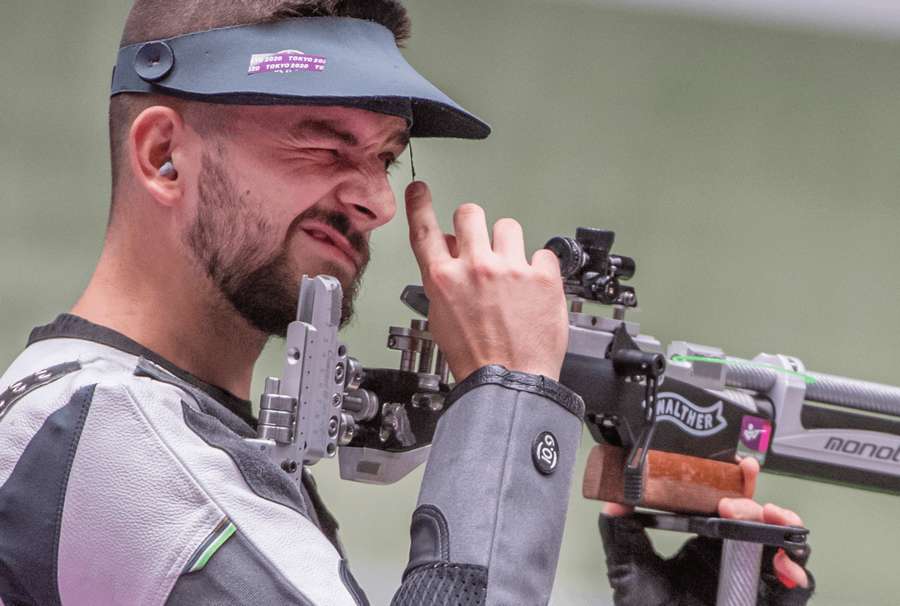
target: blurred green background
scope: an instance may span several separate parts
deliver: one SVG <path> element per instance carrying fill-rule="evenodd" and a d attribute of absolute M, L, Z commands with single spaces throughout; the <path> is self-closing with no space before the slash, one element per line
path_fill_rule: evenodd
<path fill-rule="evenodd" d="M 900 384 L 896 365 L 900 334 L 895 318 L 900 300 L 900 175 L 897 146 L 900 136 L 900 44 L 891 40 L 744 25 L 652 13 L 521 0 L 408 1 L 415 29 L 406 57 L 463 104 L 491 122 L 496 132 L 488 142 L 417 141 L 414 149 L 418 175 L 431 183 L 445 226 L 455 205 L 466 200 L 484 203 L 492 220 L 511 215 L 523 223 L 530 248 L 582 224 L 615 229 L 618 252 L 637 256 L 642 329 L 665 342 L 678 338 L 722 347 L 731 355 L 752 356 L 762 351 L 797 355 L 813 370 Z M 0 358 L 4 367 L 20 350 L 30 328 L 69 308 L 85 285 L 100 250 L 109 195 L 106 131 L 107 88 L 127 1 L 46 2 L 3 0 L 0 8 Z M 799 511 L 812 531 L 813 567 L 819 586 L 816 605 L 899 605 L 894 557 L 900 541 L 899 498 L 767 475 L 757 496 Z M 375 604 L 387 604 L 405 563 L 409 525 L 420 474 L 389 488 L 339 482 L 335 464 L 326 461 L 316 470 L 325 498 L 339 518 L 355 572 Z M 396 357 L 384 348 L 387 327 L 410 319 L 397 300 L 402 286 L 418 279 L 401 216 L 374 237 L 374 257 L 358 304 L 358 320 L 343 334 L 353 353 L 369 365 L 394 365 Z M 599 504 L 580 499 L 580 478 L 575 479 L 553 605 L 611 604 L 596 526 Z M 265 375 L 279 373 L 279 343 L 272 343 L 258 365 L 254 393 Z M 409 178 L 408 162 L 394 173 L 398 195 Z M 680 541 L 660 534 L 656 545 L 669 554 Z M 585 433 L 581 462 L 591 444 Z"/>

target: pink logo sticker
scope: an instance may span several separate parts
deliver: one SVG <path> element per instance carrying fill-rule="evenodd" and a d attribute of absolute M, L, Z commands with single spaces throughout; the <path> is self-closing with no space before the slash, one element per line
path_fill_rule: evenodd
<path fill-rule="evenodd" d="M 274 73 L 285 74 L 299 72 L 324 72 L 327 64 L 327 57 L 307 54 L 297 50 L 284 50 L 274 53 L 255 54 L 251 56 L 248 75 L 263 73 Z"/>
<path fill-rule="evenodd" d="M 750 416 L 744 416 L 742 423 L 740 441 L 745 448 L 763 454 L 767 453 L 769 444 L 771 437 L 771 424 L 768 420 Z"/>

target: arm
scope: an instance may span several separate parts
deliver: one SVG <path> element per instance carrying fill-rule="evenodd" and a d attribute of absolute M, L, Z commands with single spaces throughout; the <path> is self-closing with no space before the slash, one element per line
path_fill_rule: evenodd
<path fill-rule="evenodd" d="M 544 604 L 548 603 L 560 547 L 573 466 L 580 438 L 583 403 L 577 395 L 556 382 L 567 342 L 568 321 L 557 260 L 550 251 L 539 251 L 529 264 L 525 257 L 521 227 L 511 219 L 496 223 L 491 243 L 482 210 L 473 204 L 461 207 L 454 216 L 455 236 L 445 236 L 438 227 L 425 184 L 413 184 L 406 195 L 411 238 L 430 303 L 429 324 L 456 377 L 464 378 L 449 395 L 452 405 L 440 420 L 413 519 L 410 561 L 394 606 L 418 604 Z"/>
<path fill-rule="evenodd" d="M 50 410 L 19 459 L 14 473 L 0 491 L 0 510 L 6 512 L 3 525 L 4 548 L 14 548 L 13 569 L 0 571 L 0 594 L 23 597 L 12 603 L 171 604 L 244 604 L 248 603 L 355 606 L 362 603 L 340 553 L 320 532 L 298 486 L 287 481 L 278 469 L 249 449 L 236 431 L 237 419 L 221 406 L 156 380 L 121 373 L 48 400 L 60 403 L 55 411 Z M 3 586 L 10 579 L 20 579 L 21 588 Z M 16 412 L 26 414 L 34 407 L 20 406 Z"/>
<path fill-rule="evenodd" d="M 453 604 L 460 589 L 470 588 L 477 597 L 471 604 L 546 604 L 549 599 L 561 543 L 573 467 L 581 432 L 580 403 L 578 397 L 549 379 L 509 371 L 499 366 L 487 366 L 467 377 L 450 396 L 456 401 L 440 421 L 412 522 L 410 560 L 404 575 L 404 582 L 394 601 L 395 606 L 427 603 Z M 544 459 L 535 453 L 542 450 Z"/>

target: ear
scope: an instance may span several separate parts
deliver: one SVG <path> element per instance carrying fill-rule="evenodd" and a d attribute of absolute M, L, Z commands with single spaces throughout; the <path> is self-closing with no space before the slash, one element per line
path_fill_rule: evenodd
<path fill-rule="evenodd" d="M 133 122 L 129 134 L 129 160 L 136 182 L 160 204 L 166 206 L 176 206 L 184 196 L 185 180 L 178 170 L 184 166 L 178 160 L 187 161 L 189 154 L 185 153 L 186 133 L 184 122 L 178 112 L 172 108 L 163 106 L 152 106 L 141 112 Z M 174 174 L 160 174 L 161 167 L 170 160 L 176 169 Z"/>

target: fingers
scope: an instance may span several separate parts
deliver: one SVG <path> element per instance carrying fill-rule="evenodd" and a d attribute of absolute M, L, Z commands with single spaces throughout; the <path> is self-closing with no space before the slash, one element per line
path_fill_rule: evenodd
<path fill-rule="evenodd" d="M 724 518 L 747 521 L 752 521 L 783 526 L 804 526 L 801 518 L 793 511 L 771 504 L 763 506 L 748 498 L 736 499 L 726 499 L 721 500 L 719 504 L 719 515 Z M 773 567 L 780 582 L 790 589 L 800 586 L 806 588 L 809 582 L 807 575 L 802 566 L 791 560 L 783 550 L 779 549 L 773 560 Z M 755 476 L 758 472 L 758 465 L 745 463 L 745 458 L 741 463 L 742 470 L 745 474 L 745 489 L 749 478 L 755 484 Z"/>
<path fill-rule="evenodd" d="M 799 586 L 807 589 L 809 582 L 807 575 L 803 567 L 789 558 L 783 549 L 779 549 L 773 559 L 773 566 L 777 577 L 782 584 L 789 589 Z"/>
<path fill-rule="evenodd" d="M 424 182 L 414 182 L 406 189 L 406 203 L 410 242 L 413 251 L 419 264 L 420 270 L 424 271 L 425 267 L 435 262 L 444 260 L 450 257 L 450 253 L 442 231 L 439 225 L 433 209 L 430 191 Z"/>
<path fill-rule="evenodd" d="M 604 506 L 602 511 L 606 516 L 619 517 L 628 515 L 634 512 L 634 507 L 623 505 L 618 503 L 608 502 Z"/>
<path fill-rule="evenodd" d="M 751 499 L 759 471 L 759 465 L 755 458 L 750 457 L 739 461 L 744 478 L 744 493 L 747 498 L 734 499 L 724 498 L 718 503 L 719 515 L 723 518 L 759 522 L 782 526 L 804 526 L 801 518 L 794 512 L 770 503 L 762 506 Z M 807 588 L 809 584 L 808 577 L 803 567 L 790 559 L 783 549 L 779 549 L 773 559 L 773 567 L 780 582 L 789 589 L 800 587 Z"/>
<path fill-rule="evenodd" d="M 792 589 L 798 586 L 805 588 L 809 585 L 808 577 L 803 567 L 788 556 L 783 549 L 779 549 L 773 559 L 773 567 L 780 582 L 788 588 Z M 763 519 L 764 523 L 786 526 L 803 526 L 803 522 L 799 515 L 792 511 L 770 503 L 763 506 Z"/>
<path fill-rule="evenodd" d="M 524 264 L 526 262 L 524 250 L 524 239 L 522 227 L 518 222 L 512 219 L 505 218 L 499 220 L 494 224 L 493 233 L 493 249 L 496 254 L 504 257 L 511 261 Z"/>
<path fill-rule="evenodd" d="M 795 526 L 802 527 L 803 523 L 799 515 L 792 511 L 770 503 L 763 506 L 763 520 L 765 523 L 783 526 Z"/>
<path fill-rule="evenodd" d="M 738 462 L 743 475 L 743 496 L 746 498 L 752 498 L 754 494 L 760 469 L 758 461 L 753 457 L 747 457 Z"/>
<path fill-rule="evenodd" d="M 545 249 L 539 249 L 533 254 L 531 264 L 536 269 L 546 273 L 546 275 L 556 277 L 561 279 L 560 274 L 560 269 L 558 257 L 552 251 Z"/>
<path fill-rule="evenodd" d="M 737 499 L 727 498 L 722 498 L 718 504 L 719 515 L 724 518 L 746 521 L 754 521 L 759 522 L 763 521 L 763 506 L 748 498 L 741 498 Z"/>
<path fill-rule="evenodd" d="M 455 235 L 443 233 L 434 212 L 430 190 L 424 182 L 413 182 L 406 189 L 406 203 L 410 242 L 414 253 L 421 269 L 434 262 L 462 256 L 482 256 L 492 251 L 510 261 L 526 263 L 524 237 L 521 225 L 513 219 L 505 218 L 496 222 L 493 229 L 493 246 L 488 235 L 484 210 L 476 204 L 464 204 L 455 211 L 453 219 Z M 558 262 L 555 255 L 549 251 L 539 251 L 533 256 L 532 264 L 544 268 L 547 272 L 558 273 Z"/>
<path fill-rule="evenodd" d="M 763 521 L 763 507 L 752 500 L 760 469 L 758 461 L 752 457 L 746 457 L 738 462 L 743 476 L 743 486 L 742 491 L 744 498 L 724 498 L 719 503 L 719 513 L 720 517 L 749 521 Z"/>
<path fill-rule="evenodd" d="M 459 248 L 459 253 L 463 256 L 480 257 L 492 251 L 488 235 L 484 210 L 476 204 L 464 204 L 455 211 L 453 218 L 454 228 Z"/>
<path fill-rule="evenodd" d="M 445 241 L 450 254 L 453 258 L 457 258 L 459 255 L 459 249 L 456 237 L 451 234 L 444 234 Z"/>

